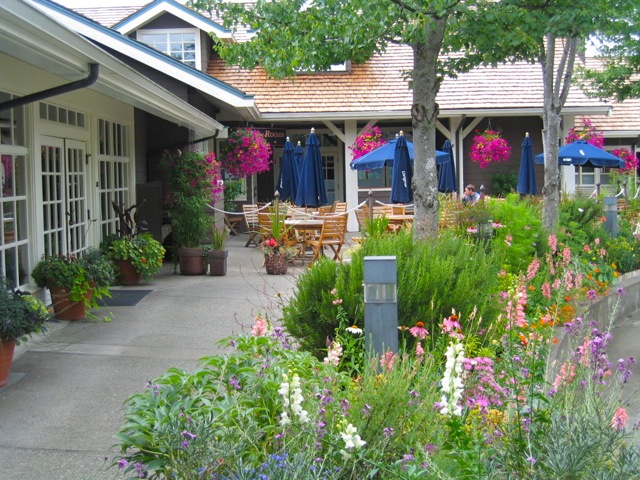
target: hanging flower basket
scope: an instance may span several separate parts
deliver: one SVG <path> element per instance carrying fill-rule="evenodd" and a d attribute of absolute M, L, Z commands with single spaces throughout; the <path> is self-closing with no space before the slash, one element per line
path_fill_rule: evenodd
<path fill-rule="evenodd" d="M 382 136 L 380 129 L 376 126 L 366 130 L 361 134 L 357 136 L 353 144 L 349 147 L 353 153 L 353 161 L 372 151 L 388 143 Z"/>
<path fill-rule="evenodd" d="M 568 134 L 565 138 L 565 144 L 573 143 L 578 140 L 583 140 L 592 145 L 599 148 L 603 148 L 604 144 L 604 138 L 603 133 L 599 131 L 593 126 L 592 122 L 585 118 L 582 118 L 582 127 L 574 127 L 570 129 Z"/>
<path fill-rule="evenodd" d="M 477 134 L 473 139 L 470 155 L 472 161 L 478 164 L 480 168 L 486 168 L 491 162 L 504 162 L 508 160 L 511 154 L 511 148 L 507 142 L 498 131 L 486 130 L 481 133 L 477 132 Z"/>
<path fill-rule="evenodd" d="M 612 150 L 611 153 L 616 156 L 625 161 L 625 168 L 620 169 L 620 173 L 633 173 L 637 169 L 640 164 L 640 161 L 635 154 L 626 148 Z"/>
<path fill-rule="evenodd" d="M 248 177 L 258 173 L 264 172 L 269 170 L 272 159 L 271 152 L 272 154 L 271 146 L 260 132 L 251 128 L 236 129 L 230 133 L 226 143 L 223 147 L 222 165 L 233 177 L 242 178 Z"/>

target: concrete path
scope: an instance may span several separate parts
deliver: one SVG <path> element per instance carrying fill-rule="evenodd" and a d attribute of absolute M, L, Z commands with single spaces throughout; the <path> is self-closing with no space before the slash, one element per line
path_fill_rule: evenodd
<path fill-rule="evenodd" d="M 279 304 L 277 293 L 289 294 L 293 288 L 296 276 L 307 268 L 302 265 L 291 268 L 285 276 L 266 276 L 260 252 L 254 247 L 244 248 L 245 236 L 230 239 L 228 274 L 223 277 L 187 277 L 173 274 L 173 266 L 166 266 L 151 284 L 128 288 L 154 290 L 133 307 L 105 307 L 97 312 L 98 319 L 72 322 L 55 321 L 48 334 L 18 348 L 8 387 L 0 388 L 0 478 L 15 480 L 77 480 L 118 478 L 117 469 L 109 467 L 113 453 L 114 436 L 121 423 L 122 403 L 129 395 L 142 391 L 148 381 L 173 366 L 193 370 L 199 357 L 222 351 L 215 343 L 224 337 L 248 330 L 258 312 L 268 313 L 271 318 L 278 318 Z M 114 318 L 108 323 L 102 320 L 107 314 Z"/>

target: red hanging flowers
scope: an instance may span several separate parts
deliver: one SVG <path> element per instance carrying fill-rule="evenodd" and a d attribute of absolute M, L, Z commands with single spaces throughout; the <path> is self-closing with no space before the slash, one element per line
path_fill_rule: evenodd
<path fill-rule="evenodd" d="M 508 160 L 511 154 L 511 148 L 507 142 L 498 131 L 486 130 L 482 133 L 478 133 L 473 139 L 473 143 L 471 148 L 470 155 L 472 161 L 478 163 L 480 168 L 485 168 L 492 162 L 504 162 Z"/>

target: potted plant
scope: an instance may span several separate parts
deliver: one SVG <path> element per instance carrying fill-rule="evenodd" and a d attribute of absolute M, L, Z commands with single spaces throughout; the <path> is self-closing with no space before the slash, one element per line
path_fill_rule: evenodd
<path fill-rule="evenodd" d="M 96 249 L 92 248 L 83 253 L 83 257 L 78 257 L 71 255 L 44 256 L 32 271 L 32 276 L 38 287 L 45 287 L 49 289 L 56 318 L 66 320 L 78 320 L 86 318 L 88 310 L 99 307 L 97 301 L 105 296 L 110 297 L 109 287 L 113 282 L 115 274 L 112 263 Z"/>
<path fill-rule="evenodd" d="M 138 209 L 144 201 L 125 209 L 122 205 L 112 202 L 113 207 L 119 218 L 119 226 L 118 233 L 105 238 L 101 244 L 101 249 L 115 264 L 119 271 L 118 279 L 122 285 L 132 285 L 140 283 L 141 279 L 148 281 L 162 268 L 165 250 L 161 243 L 154 239 L 152 235 L 146 231 L 146 223 L 138 219 Z"/>
<path fill-rule="evenodd" d="M 178 253 L 181 275 L 201 275 L 206 273 L 207 267 L 206 259 L 208 251 L 202 248 L 202 244 L 211 224 L 211 217 L 207 211 L 208 206 L 222 193 L 222 187 L 219 164 L 215 161 L 215 155 L 211 152 L 205 156 L 202 152 L 189 151 L 178 151 L 174 154 L 166 152 L 163 158 L 163 164 L 169 185 L 169 215 L 175 242 L 179 248 Z"/>
<path fill-rule="evenodd" d="M 262 242 L 258 247 L 264 255 L 264 263 L 267 273 L 273 275 L 279 275 L 286 274 L 288 269 L 288 261 L 296 254 L 296 249 L 288 244 L 287 239 L 290 228 L 285 224 L 286 212 L 286 207 L 281 207 L 280 202 L 276 196 L 272 209 L 268 215 L 268 227 L 261 227 Z"/>
<path fill-rule="evenodd" d="M 15 289 L 11 289 L 6 279 L 2 278 L 0 282 L 0 387 L 4 387 L 8 383 L 9 373 L 16 344 L 19 344 L 35 333 L 43 333 L 46 329 L 46 323 L 50 318 L 49 311 L 44 303 L 29 293 Z"/>
<path fill-rule="evenodd" d="M 225 250 L 224 247 L 229 236 L 229 229 L 226 227 L 218 228 L 214 222 L 211 232 L 211 247 L 208 253 L 209 271 L 211 276 L 222 276 L 226 275 L 227 267 L 228 250 Z"/>

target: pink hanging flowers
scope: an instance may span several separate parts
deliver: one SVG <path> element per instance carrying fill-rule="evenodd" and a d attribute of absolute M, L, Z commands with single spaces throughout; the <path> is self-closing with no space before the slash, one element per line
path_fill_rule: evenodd
<path fill-rule="evenodd" d="M 620 173 L 632 173 L 637 169 L 640 164 L 640 162 L 637 156 L 627 148 L 613 149 L 611 152 L 614 156 L 616 156 L 625 161 L 625 168 L 620 169 Z"/>
<path fill-rule="evenodd" d="M 388 143 L 382 136 L 380 129 L 376 126 L 371 128 L 367 129 L 357 136 L 353 144 L 349 147 L 353 153 L 353 161 L 372 151 Z"/>
<path fill-rule="evenodd" d="M 481 133 L 477 132 L 477 135 L 473 138 L 473 142 L 470 153 L 471 160 L 479 165 L 480 168 L 486 168 L 491 162 L 504 162 L 508 160 L 511 154 L 511 148 L 507 142 L 498 131 L 486 130 Z"/>
<path fill-rule="evenodd" d="M 226 145 L 223 146 L 223 156 L 222 165 L 233 177 L 243 178 L 269 170 L 272 161 L 271 154 L 271 146 L 260 132 L 251 128 L 236 129 L 230 133 Z"/>
<path fill-rule="evenodd" d="M 590 120 L 583 118 L 582 121 L 582 127 L 574 127 L 570 129 L 568 134 L 565 138 L 565 143 L 568 144 L 579 140 L 583 140 L 592 145 L 599 148 L 603 148 L 604 144 L 604 138 L 602 133 L 595 128 Z"/>

